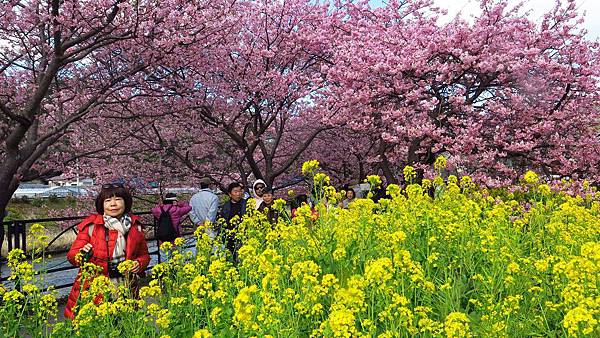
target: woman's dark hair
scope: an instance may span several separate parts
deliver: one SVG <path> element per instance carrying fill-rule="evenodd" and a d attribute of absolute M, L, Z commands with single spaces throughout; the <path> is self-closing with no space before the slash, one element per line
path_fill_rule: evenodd
<path fill-rule="evenodd" d="M 302 202 L 307 203 L 308 201 L 308 196 L 305 194 L 302 194 L 298 195 L 296 199 L 299 204 L 304 203 Z"/>
<path fill-rule="evenodd" d="M 297 195 L 292 201 L 291 205 L 293 209 L 295 209 L 301 207 L 303 203 L 309 204 L 308 203 L 308 196 L 305 194 L 299 194 L 301 195 Z"/>
<path fill-rule="evenodd" d="M 172 205 L 175 200 L 177 200 L 176 194 L 174 193 L 167 193 L 165 196 L 165 198 L 162 203 L 165 205 Z"/>
<path fill-rule="evenodd" d="M 124 213 L 130 213 L 132 206 L 132 196 L 128 189 L 124 186 L 114 185 L 107 188 L 103 187 L 96 198 L 95 203 L 96 210 L 100 215 L 104 214 L 104 201 L 112 197 L 122 197 L 125 203 L 125 208 Z"/>

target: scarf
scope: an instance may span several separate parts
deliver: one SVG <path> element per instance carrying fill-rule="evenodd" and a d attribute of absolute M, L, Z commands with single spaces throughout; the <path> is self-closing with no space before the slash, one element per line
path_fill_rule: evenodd
<path fill-rule="evenodd" d="M 104 226 L 109 230 L 114 230 L 118 231 L 118 235 L 111 258 L 110 259 L 112 263 L 119 263 L 125 259 L 126 241 L 125 236 L 128 232 L 131 226 L 131 219 L 129 215 L 125 215 L 120 218 L 114 218 L 110 216 L 105 215 L 103 216 L 104 222 Z"/>

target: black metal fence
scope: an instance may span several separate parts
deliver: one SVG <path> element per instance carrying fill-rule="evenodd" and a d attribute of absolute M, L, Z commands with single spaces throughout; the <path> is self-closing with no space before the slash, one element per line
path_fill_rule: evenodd
<path fill-rule="evenodd" d="M 8 245 L 8 252 L 14 249 L 21 249 L 26 252 L 27 250 L 27 228 L 33 224 L 40 223 L 40 224 L 70 221 L 76 221 L 74 224 L 67 226 L 58 234 L 47 243 L 44 253 L 55 255 L 53 256 L 64 254 L 68 252 L 68 248 L 55 250 L 50 250 L 55 242 L 66 234 L 72 231 L 76 236 L 78 223 L 88 216 L 83 216 L 63 217 L 4 221 L 1 226 L 6 228 L 6 241 Z M 159 264 L 161 262 L 161 258 L 159 246 L 160 242 L 154 235 L 157 225 L 156 220 L 148 210 L 144 212 L 133 212 L 134 215 L 140 216 L 140 222 L 143 227 L 148 242 L 156 241 L 156 249 L 149 252 L 151 256 L 155 255 Z M 78 269 L 78 267 L 68 264 L 68 266 L 52 267 L 43 270 L 42 272 L 47 274 L 60 272 L 69 270 Z M 193 225 L 187 217 L 182 224 L 183 228 L 188 230 L 193 229 Z M 54 285 L 54 289 L 60 289 L 72 286 L 72 282 L 59 285 Z M 184 231 L 183 236 L 190 236 L 194 231 Z M 0 277 L 0 282 L 4 282 L 8 280 L 8 276 L 4 277 Z M 0 262 L 0 273 L 4 268 Z M 145 216 L 149 216 L 150 220 L 144 220 Z M 148 266 L 147 271 L 151 270 L 153 266 Z M 193 247 L 193 245 L 187 245 L 186 248 Z"/>

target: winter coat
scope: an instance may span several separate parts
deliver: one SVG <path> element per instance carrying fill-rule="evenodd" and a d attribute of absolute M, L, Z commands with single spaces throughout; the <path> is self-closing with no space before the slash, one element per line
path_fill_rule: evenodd
<path fill-rule="evenodd" d="M 229 222 L 231 218 L 236 215 L 228 215 L 230 214 L 231 206 L 231 201 L 226 201 L 221 207 L 218 216 L 218 218 L 223 218 L 227 222 Z M 237 203 L 241 203 L 241 210 L 239 215 L 237 216 L 242 217 L 246 212 L 247 205 L 247 201 L 246 199 L 242 199 Z"/>
<path fill-rule="evenodd" d="M 190 217 L 194 225 L 202 224 L 206 221 L 213 223 L 216 221 L 219 204 L 219 200 L 218 196 L 209 189 L 207 188 L 201 190 L 197 193 L 191 197 L 190 203 L 192 210 L 190 214 Z"/>
<path fill-rule="evenodd" d="M 273 209 L 273 203 L 269 206 L 268 207 L 264 201 L 263 201 L 260 206 L 259 205 L 258 211 L 265 214 L 266 215 L 269 222 L 273 224 L 276 224 L 278 220 L 279 216 L 279 212 L 278 211 Z"/>
<path fill-rule="evenodd" d="M 75 260 L 76 255 L 87 243 L 91 243 L 93 255 L 90 262 L 102 267 L 102 271 L 103 275 L 108 276 L 108 262 L 112 255 L 118 235 L 118 231 L 114 230 L 108 230 L 104 225 L 103 215 L 97 214 L 89 216 L 77 226 L 79 232 L 66 257 L 72 265 L 79 265 Z M 150 262 L 150 258 L 147 245 L 142 228 L 139 222 L 139 217 L 131 215 L 131 219 L 132 225 L 126 236 L 126 242 L 125 259 L 137 261 L 140 265 L 138 274 L 140 277 L 144 276 L 144 272 Z M 65 309 L 64 314 L 66 318 L 74 319 L 73 309 L 78 301 L 81 287 L 80 282 L 81 269 L 75 280 L 69 295 Z M 109 231 L 108 244 L 106 240 L 106 231 Z M 86 281 L 84 288 L 87 289 L 90 281 Z M 91 236 L 89 234 L 89 227 L 93 225 Z"/>
<path fill-rule="evenodd" d="M 256 193 L 255 188 L 257 184 L 261 184 L 265 186 L 266 188 L 266 183 L 262 180 L 261 179 L 257 179 L 253 184 L 252 189 L 252 197 L 255 201 L 256 203 L 254 207 L 255 210 L 257 210 L 260 206 L 263 201 L 262 197 L 259 197 Z"/>
<path fill-rule="evenodd" d="M 193 209 L 186 201 L 182 201 L 175 205 L 171 205 L 167 204 L 163 205 L 157 205 L 152 209 L 152 213 L 155 218 L 158 219 L 160 218 L 161 208 L 169 213 L 171 218 L 171 221 L 177 232 L 180 236 L 182 233 L 182 225 L 181 227 L 182 219 Z"/>

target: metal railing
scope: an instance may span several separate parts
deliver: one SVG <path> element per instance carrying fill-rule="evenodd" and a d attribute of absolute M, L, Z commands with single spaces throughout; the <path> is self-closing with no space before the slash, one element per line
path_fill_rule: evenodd
<path fill-rule="evenodd" d="M 15 249 L 21 249 L 26 252 L 27 244 L 27 227 L 33 224 L 40 223 L 40 224 L 70 221 L 81 221 L 89 215 L 82 216 L 62 217 L 4 221 L 0 226 L 7 227 L 7 235 L 8 251 Z M 144 231 L 147 242 L 156 241 L 156 249 L 149 252 L 150 256 L 156 255 L 158 263 L 162 262 L 159 248 L 160 242 L 154 235 L 157 224 L 156 219 L 152 217 L 152 222 L 146 222 L 141 218 L 140 223 L 144 229 L 152 229 L 152 236 L 148 236 L 149 231 Z M 67 253 L 69 248 L 54 250 L 50 250 L 53 244 L 67 233 L 73 231 L 77 235 L 78 222 L 65 228 L 51 240 L 48 243 L 43 251 L 46 254 L 50 254 L 54 256 Z M 47 274 L 79 269 L 79 267 L 71 265 L 58 267 L 58 265 L 62 265 L 67 262 L 66 258 L 60 263 L 36 272 L 36 274 L 42 273 Z M 183 220 L 182 225 L 184 230 L 182 236 L 187 237 L 193 233 L 193 231 L 186 231 L 194 228 L 188 216 Z M 73 282 L 64 284 L 54 285 L 54 289 L 60 289 L 72 286 Z M 144 212 L 134 212 L 133 214 L 138 216 L 153 216 L 149 210 Z M 8 280 L 9 276 L 0 277 L 0 282 L 4 282 Z M 154 265 L 147 267 L 146 271 L 150 271 Z M 187 244 L 184 248 L 189 248 L 195 246 Z M 0 263 L 0 272 L 2 272 L 2 263 Z"/>

